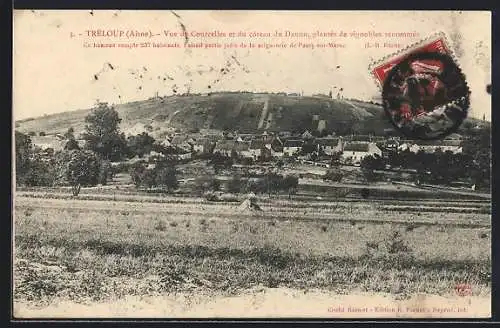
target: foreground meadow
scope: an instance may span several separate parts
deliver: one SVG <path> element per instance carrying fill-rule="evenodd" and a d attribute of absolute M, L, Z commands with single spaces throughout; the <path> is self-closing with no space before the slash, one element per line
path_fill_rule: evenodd
<path fill-rule="evenodd" d="M 474 296 L 489 296 L 491 265 L 489 215 L 480 212 L 464 213 L 425 211 L 419 215 L 397 212 L 388 206 L 374 205 L 362 212 L 379 219 L 372 222 L 367 218 L 357 221 L 356 208 L 367 204 L 355 203 L 348 207 L 337 206 L 333 211 L 312 202 L 309 207 L 296 204 L 297 219 L 281 219 L 290 215 L 292 210 L 287 206 L 277 207 L 270 213 L 271 204 L 263 204 L 264 211 L 257 213 L 241 210 L 237 205 L 219 204 L 211 206 L 191 204 L 178 208 L 179 204 L 141 204 L 136 208 L 125 202 L 99 202 L 88 200 L 48 200 L 21 198 L 16 200 L 15 221 L 14 300 L 34 306 L 45 306 L 68 301 L 84 304 L 122 300 L 127 297 L 140 297 L 190 292 L 200 295 L 238 295 L 257 286 L 268 288 L 288 288 L 305 291 L 315 289 L 332 292 L 338 295 L 363 292 L 387 293 L 401 300 L 419 293 L 438 295 L 455 295 L 455 286 L 461 283 L 470 284 Z M 464 223 L 458 225 L 450 224 L 453 218 Z M 327 220 L 331 217 L 344 217 L 344 220 Z M 476 222 L 467 227 L 466 221 Z"/>

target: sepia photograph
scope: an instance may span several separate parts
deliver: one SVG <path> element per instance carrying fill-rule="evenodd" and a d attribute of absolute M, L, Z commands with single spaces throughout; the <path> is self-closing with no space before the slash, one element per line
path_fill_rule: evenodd
<path fill-rule="evenodd" d="M 340 319 L 491 318 L 491 11 L 307 11 L 175 10 L 13 10 L 13 128 L 12 303 L 14 319 L 148 318 L 165 319 L 220 318 Z"/>

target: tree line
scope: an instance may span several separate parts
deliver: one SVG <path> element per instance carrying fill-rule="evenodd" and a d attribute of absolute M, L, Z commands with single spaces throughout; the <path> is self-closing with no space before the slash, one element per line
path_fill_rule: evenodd
<path fill-rule="evenodd" d="M 27 186 L 51 186 L 68 185 L 72 187 L 73 195 L 78 195 L 81 187 L 100 184 L 105 185 L 114 174 L 110 163 L 137 156 L 142 157 L 154 150 L 165 155 L 165 163 L 161 164 L 151 173 L 145 168 L 141 171 L 134 167 L 133 176 L 135 184 L 140 179 L 140 185 L 152 186 L 167 185 L 170 189 L 176 185 L 171 182 L 173 174 L 175 175 L 174 162 L 168 160 L 168 155 L 175 153 L 174 149 L 155 143 L 155 139 L 145 133 L 126 138 L 124 133 L 120 131 L 119 126 L 121 120 L 116 110 L 105 103 L 97 103 L 95 107 L 85 119 L 85 130 L 81 137 L 85 143 L 82 148 L 75 137 L 73 128 L 69 128 L 65 135 L 66 141 L 64 149 L 55 152 L 52 148 L 44 150 L 38 148 L 33 145 L 30 135 L 15 131 L 16 163 L 16 185 Z M 154 175 L 154 179 L 150 178 Z"/>

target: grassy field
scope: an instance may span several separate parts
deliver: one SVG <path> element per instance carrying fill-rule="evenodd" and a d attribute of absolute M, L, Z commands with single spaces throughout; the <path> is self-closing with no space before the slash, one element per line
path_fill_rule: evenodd
<path fill-rule="evenodd" d="M 418 293 L 453 295 L 456 283 L 467 283 L 472 286 L 474 295 L 489 295 L 491 259 L 490 216 L 487 203 L 474 200 L 448 203 L 437 199 L 423 201 L 419 204 L 406 200 L 368 201 L 364 200 L 320 201 L 289 200 L 285 197 L 259 200 L 262 211 L 253 211 L 233 203 L 209 203 L 200 198 L 147 196 L 141 195 L 92 195 L 91 199 L 59 199 L 46 193 L 24 192 L 17 196 L 15 206 L 15 300 L 40 305 L 68 300 L 81 303 L 115 300 L 132 295 L 162 295 L 174 292 L 193 291 L 197 293 L 235 295 L 258 285 L 274 288 L 291 288 L 303 290 L 317 288 L 343 294 L 358 292 L 389 293 L 403 299 Z"/>

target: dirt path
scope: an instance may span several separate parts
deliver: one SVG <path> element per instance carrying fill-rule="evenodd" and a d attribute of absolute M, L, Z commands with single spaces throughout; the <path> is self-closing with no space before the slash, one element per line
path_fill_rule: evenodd
<path fill-rule="evenodd" d="M 265 103 L 264 103 L 260 119 L 258 125 L 257 129 L 261 129 L 263 126 L 265 120 L 266 120 L 268 113 L 269 102 L 269 98 L 266 98 Z"/>
<path fill-rule="evenodd" d="M 208 295 L 182 294 L 162 296 L 132 297 L 110 302 L 85 305 L 66 302 L 62 302 L 42 308 L 37 308 L 24 303 L 15 303 L 14 308 L 14 316 L 18 318 L 68 318 L 72 317 L 87 318 L 117 317 L 124 318 L 211 318 L 215 317 L 246 318 L 349 318 L 486 318 L 491 315 L 491 295 L 462 297 L 456 296 L 415 295 L 409 300 L 397 300 L 389 294 L 366 294 L 362 293 L 346 295 L 342 295 L 316 290 L 308 291 L 284 288 L 263 288 L 259 287 L 237 296 L 229 297 Z"/>

